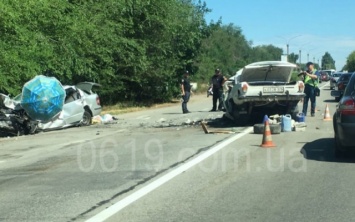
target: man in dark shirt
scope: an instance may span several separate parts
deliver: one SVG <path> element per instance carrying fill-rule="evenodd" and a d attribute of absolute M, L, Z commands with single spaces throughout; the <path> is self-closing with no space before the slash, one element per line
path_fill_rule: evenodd
<path fill-rule="evenodd" d="M 214 74 L 211 79 L 211 84 L 213 95 L 213 106 L 211 112 L 216 111 L 217 105 L 217 100 L 219 100 L 218 109 L 220 112 L 223 108 L 223 84 L 224 84 L 226 80 L 224 76 L 221 73 L 220 69 L 216 69 Z"/>
<path fill-rule="evenodd" d="M 182 98 L 183 99 L 182 104 L 182 110 L 184 114 L 189 113 L 191 112 L 187 109 L 187 104 L 189 100 L 190 96 L 191 87 L 189 77 L 189 73 L 187 70 L 184 74 L 183 78 L 181 82 L 181 86 Z"/>

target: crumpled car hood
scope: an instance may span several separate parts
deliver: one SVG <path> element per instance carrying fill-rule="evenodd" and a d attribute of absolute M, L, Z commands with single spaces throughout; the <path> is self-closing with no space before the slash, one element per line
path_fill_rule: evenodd
<path fill-rule="evenodd" d="M 244 68 L 241 75 L 241 80 L 239 81 L 246 82 L 280 82 L 287 83 L 290 81 L 293 69 L 297 67 L 296 65 L 291 63 L 278 61 L 266 61 L 264 62 L 259 62 L 250 64 L 244 67 Z"/>

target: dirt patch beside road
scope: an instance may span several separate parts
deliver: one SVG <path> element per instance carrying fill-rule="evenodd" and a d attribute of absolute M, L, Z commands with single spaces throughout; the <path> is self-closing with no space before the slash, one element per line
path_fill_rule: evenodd
<path fill-rule="evenodd" d="M 163 103 L 149 104 L 135 104 L 131 102 L 124 103 L 120 103 L 116 105 L 114 105 L 104 106 L 103 109 L 102 114 L 107 114 L 116 115 L 146 110 L 150 109 L 154 109 L 167 107 L 174 106 L 180 104 L 180 99 L 175 98 L 177 99 L 174 99 L 170 102 Z M 190 101 L 199 100 L 197 99 L 202 98 L 206 97 L 206 95 L 201 93 L 197 93 L 192 95 Z"/>

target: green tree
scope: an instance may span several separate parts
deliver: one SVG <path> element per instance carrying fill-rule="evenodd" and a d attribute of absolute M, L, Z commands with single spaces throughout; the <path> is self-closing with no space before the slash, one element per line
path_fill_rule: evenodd
<path fill-rule="evenodd" d="M 296 63 L 299 57 L 299 55 L 294 53 L 290 53 L 292 54 L 289 54 L 288 59 L 288 61 L 292 63 Z"/>
<path fill-rule="evenodd" d="M 348 55 L 346 63 L 344 68 L 342 69 L 344 70 L 348 70 L 350 72 L 354 72 L 355 70 L 355 51 L 352 52 Z"/>
<path fill-rule="evenodd" d="M 241 28 L 236 26 L 232 24 L 226 25 L 222 25 L 218 24 L 212 24 L 213 29 L 208 37 L 202 41 L 200 52 L 196 59 L 195 66 L 198 67 L 196 78 L 201 80 L 207 82 L 213 74 L 215 68 L 219 68 L 222 70 L 223 74 L 229 76 L 234 75 L 237 70 L 243 67 L 248 64 L 248 60 L 251 54 L 250 42 L 248 42 L 242 32 Z"/>
<path fill-rule="evenodd" d="M 210 10 L 201 1 L 187 0 L 168 0 L 164 1 L 150 0 L 117 0 L 93 1 L 71 0 L 67 1 L 55 0 L 30 0 L 25 2 L 6 0 L 0 2 L 0 49 L 3 53 L 0 57 L 0 91 L 14 94 L 19 93 L 23 84 L 35 75 L 42 73 L 57 77 L 63 84 L 74 84 L 81 81 L 94 81 L 100 83 L 104 86 L 100 92 L 103 101 L 115 102 L 125 100 L 133 100 L 137 101 L 148 100 L 162 101 L 171 98 L 178 87 L 177 80 L 182 70 L 192 69 L 202 41 L 208 33 L 208 27 L 203 16 Z"/>
<path fill-rule="evenodd" d="M 225 75 L 233 75 L 240 68 L 251 62 L 266 60 L 280 60 L 282 49 L 270 45 L 251 47 L 252 43 L 243 35 L 241 28 L 232 24 L 221 26 L 221 20 L 207 24 L 204 16 L 210 11 L 205 2 L 193 0 L 108 0 L 102 1 L 92 0 L 88 1 L 78 0 L 30 0 L 26 1 L 2 0 L 0 4 L 0 61 L 0 92 L 15 95 L 20 92 L 23 84 L 37 74 L 43 74 L 57 77 L 64 84 L 75 84 L 82 81 L 93 81 L 103 85 L 99 93 L 104 103 L 113 103 L 126 100 L 135 101 L 167 101 L 179 92 L 178 81 L 183 70 L 188 70 L 195 74 L 193 79 L 204 81 L 208 80 L 216 67 L 220 67 Z"/>
<path fill-rule="evenodd" d="M 263 45 L 259 46 L 253 47 L 252 52 L 253 52 L 251 57 L 250 59 L 252 62 L 265 61 L 280 60 L 282 53 L 283 50 L 280 48 L 276 47 L 272 45 Z"/>
<path fill-rule="evenodd" d="M 342 71 L 348 70 L 348 66 L 345 64 L 342 69 Z"/>
<path fill-rule="evenodd" d="M 322 68 L 323 70 L 330 69 L 335 69 L 335 62 L 329 52 L 327 52 L 322 56 L 321 65 L 322 63 Z"/>

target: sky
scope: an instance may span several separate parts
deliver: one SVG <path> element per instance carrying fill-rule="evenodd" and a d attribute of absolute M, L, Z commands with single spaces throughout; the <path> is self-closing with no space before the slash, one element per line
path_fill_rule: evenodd
<path fill-rule="evenodd" d="M 325 52 L 329 52 L 335 61 L 336 69 L 341 70 L 346 63 L 346 59 L 351 52 L 355 50 L 355 0 L 203 0 L 212 11 L 206 15 L 206 22 L 217 21 L 221 18 L 223 24 L 227 25 L 231 23 L 241 28 L 246 39 L 253 42 L 253 46 L 270 44 L 282 48 L 286 55 L 287 43 L 289 44 L 289 53 L 299 54 L 301 49 L 301 62 L 306 64 L 307 60 L 318 63 L 321 59 Z"/>

